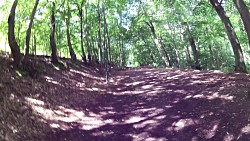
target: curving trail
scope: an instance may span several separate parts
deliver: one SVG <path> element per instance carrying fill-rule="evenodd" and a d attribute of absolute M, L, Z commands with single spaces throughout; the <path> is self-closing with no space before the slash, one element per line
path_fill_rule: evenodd
<path fill-rule="evenodd" d="M 116 141 L 120 140 L 129 141 L 185 141 L 191 141 L 210 140 L 215 141 L 250 140 L 250 127 L 249 123 L 250 103 L 247 97 L 247 86 L 249 85 L 248 76 L 241 74 L 224 74 L 220 72 L 207 71 L 175 70 L 168 70 L 149 68 L 142 68 L 117 72 L 112 77 L 108 85 L 100 81 L 91 87 L 96 90 L 94 95 L 87 99 L 91 102 L 85 103 L 80 99 L 86 99 L 86 96 L 82 97 L 78 95 L 77 101 L 75 101 L 67 108 L 63 107 L 64 111 L 69 111 L 61 114 L 61 119 L 56 121 L 51 120 L 51 125 L 58 128 L 52 133 L 48 135 L 48 140 L 61 140 L 80 141 L 85 140 Z"/>

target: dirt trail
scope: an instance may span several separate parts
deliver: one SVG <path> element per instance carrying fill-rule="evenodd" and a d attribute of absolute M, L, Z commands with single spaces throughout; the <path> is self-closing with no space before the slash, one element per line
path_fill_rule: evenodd
<path fill-rule="evenodd" d="M 211 140 L 215 141 L 246 140 L 250 140 L 249 109 L 249 101 L 246 97 L 249 84 L 249 77 L 241 74 L 224 74 L 220 72 L 209 71 L 205 72 L 185 70 L 181 71 L 177 70 L 168 70 L 145 68 L 141 69 L 129 70 L 119 72 L 111 78 L 110 82 L 101 88 L 94 88 L 99 91 L 103 90 L 102 94 L 96 94 L 92 102 L 72 105 L 68 111 L 72 110 L 68 117 L 73 116 L 62 123 L 72 127 L 64 131 L 58 129 L 49 140 L 72 140 L 76 141 L 88 140 L 115 141 L 119 140 L 134 141 L 163 141 L 167 140 L 176 141 L 190 141 Z"/>
<path fill-rule="evenodd" d="M 227 74 L 217 71 L 200 71 L 165 69 L 147 68 L 135 69 L 113 72 L 110 81 L 106 84 L 104 77 L 95 75 L 99 73 L 93 68 L 79 64 L 70 66 L 70 69 L 64 71 L 56 70 L 48 61 L 40 62 L 40 65 L 44 67 L 46 71 L 41 77 L 34 79 L 23 77 L 17 77 L 16 72 L 8 68 L 8 63 L 5 63 L 1 66 L 0 73 L 5 75 L 0 76 L 0 109 L 2 113 L 0 116 L 0 140 L 15 140 L 38 141 L 42 140 L 51 141 L 159 141 L 198 141 L 203 140 L 220 141 L 243 140 L 250 140 L 250 119 L 249 115 L 250 111 L 250 102 L 247 94 L 250 89 L 250 79 L 249 75 L 241 74 Z"/>

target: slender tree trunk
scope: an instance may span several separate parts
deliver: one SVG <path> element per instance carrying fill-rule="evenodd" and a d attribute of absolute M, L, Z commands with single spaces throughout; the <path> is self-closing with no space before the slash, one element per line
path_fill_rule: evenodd
<path fill-rule="evenodd" d="M 250 13 L 248 9 L 248 8 L 244 2 L 244 0 L 233 0 L 234 3 L 236 7 L 239 12 L 244 25 L 244 27 L 248 37 L 249 49 L 250 47 Z"/>
<path fill-rule="evenodd" d="M 219 49 L 216 45 L 214 45 L 215 49 L 215 54 L 214 52 L 215 56 L 215 64 L 217 69 L 222 69 L 220 67 L 221 61 L 220 63 Z"/>
<path fill-rule="evenodd" d="M 19 46 L 21 43 L 21 36 L 20 38 L 21 34 L 20 34 L 22 26 L 20 22 L 18 25 L 17 39 L 16 39 Z"/>
<path fill-rule="evenodd" d="M 209 64 L 212 68 L 214 65 L 214 54 L 212 49 L 212 45 L 210 44 L 207 46 L 209 47 L 209 51 L 210 55 L 209 56 L 211 57 L 209 61 Z"/>
<path fill-rule="evenodd" d="M 155 59 L 153 58 L 155 58 L 153 53 L 151 49 L 148 47 L 147 46 L 146 40 L 142 37 L 142 39 L 144 43 L 145 47 L 146 47 L 152 61 L 152 63 L 155 63 Z"/>
<path fill-rule="evenodd" d="M 37 35 L 33 34 L 33 55 L 36 55 L 36 36 Z"/>
<path fill-rule="evenodd" d="M 174 46 L 174 50 L 176 58 L 176 63 L 178 64 L 176 64 L 179 69 L 180 65 L 179 66 L 180 59 L 177 47 L 174 37 L 175 33 L 175 27 L 173 30 L 173 28 L 169 22 L 168 21 L 168 25 L 170 29 L 171 40 L 172 40 Z"/>
<path fill-rule="evenodd" d="M 51 56 L 51 62 L 55 64 L 56 64 L 60 61 L 58 61 L 57 53 L 57 49 L 55 39 L 55 28 L 56 30 L 55 25 L 55 16 L 54 12 L 55 8 L 55 3 L 53 2 L 52 10 L 51 19 L 51 23 L 50 32 L 51 30 L 50 37 L 50 41 L 51 53 L 52 51 Z"/>
<path fill-rule="evenodd" d="M 15 26 L 15 12 L 18 2 L 18 0 L 15 0 L 13 3 L 8 20 L 8 39 L 11 50 L 12 55 L 14 60 L 14 67 L 17 68 L 21 67 L 21 63 L 22 57 L 19 46 L 18 45 L 15 38 L 15 30 L 14 32 Z"/>
<path fill-rule="evenodd" d="M 233 49 L 234 54 L 235 58 L 235 62 L 236 68 L 235 66 L 235 71 L 242 72 L 247 72 L 244 60 L 243 52 L 242 51 L 238 38 L 230 21 L 226 14 L 224 9 L 218 1 L 219 0 L 210 0 L 210 2 L 214 8 L 221 19 L 223 23 L 226 30 L 226 32 L 230 42 Z"/>
<path fill-rule="evenodd" d="M 166 50 L 166 46 L 163 42 L 162 38 L 161 37 L 160 44 L 164 52 L 164 56 L 165 56 L 168 62 L 168 66 L 171 67 L 173 66 L 173 62 L 171 61 L 170 57 L 167 52 Z"/>
<path fill-rule="evenodd" d="M 86 41 L 87 45 L 88 57 L 88 63 L 91 64 L 92 58 L 91 60 L 92 56 L 92 53 L 91 48 L 93 48 L 93 46 L 91 46 L 91 41 L 88 40 L 90 40 L 89 37 L 89 33 L 88 28 L 86 32 L 87 34 Z"/>
<path fill-rule="evenodd" d="M 173 64 L 171 60 L 170 59 L 169 54 L 168 56 L 167 52 L 165 48 L 165 46 L 164 44 L 163 50 L 167 60 L 169 62 L 168 66 L 171 67 L 173 66 Z"/>
<path fill-rule="evenodd" d="M 191 65 L 191 57 L 188 45 L 186 48 L 186 57 L 187 63 L 190 67 Z"/>
<path fill-rule="evenodd" d="M 82 57 L 82 59 L 86 65 L 87 61 L 84 49 L 83 44 L 83 33 L 84 35 L 83 31 L 84 33 L 83 28 L 83 2 L 85 1 L 82 0 L 80 6 L 78 4 L 78 9 L 80 18 L 81 32 L 81 41 L 80 39 L 81 43 Z M 86 36 L 85 38 L 87 38 Z"/>
<path fill-rule="evenodd" d="M 76 60 L 76 55 L 73 49 L 70 36 L 70 28 L 69 30 L 70 26 L 69 28 L 70 20 L 69 15 L 68 18 L 66 20 L 66 33 L 67 41 L 69 49 L 69 51 L 71 58 L 72 62 L 75 62 Z"/>
<path fill-rule="evenodd" d="M 111 53 L 110 40 L 109 30 L 108 27 L 106 27 L 107 29 L 106 28 L 107 36 L 107 47 L 109 60 L 109 62 L 110 64 L 112 60 L 111 56 Z M 105 25 L 107 26 L 107 24 Z M 105 20 L 106 22 L 106 19 Z"/>
<path fill-rule="evenodd" d="M 102 46 L 101 31 L 101 19 L 100 4 L 100 0 L 98 0 L 98 51 L 99 63 L 102 64 Z"/>
<path fill-rule="evenodd" d="M 39 0 L 36 0 L 35 5 L 33 9 L 30 17 L 30 21 L 26 34 L 26 46 L 25 51 L 24 62 L 25 62 L 29 54 L 30 46 L 29 46 L 31 34 L 32 24 L 33 26 L 33 20 L 39 3 Z"/>
<path fill-rule="evenodd" d="M 171 62 L 170 64 L 169 60 L 165 55 L 165 53 L 161 43 L 160 42 L 155 32 L 155 29 L 153 24 L 150 20 L 148 23 L 147 21 L 147 24 L 149 27 L 151 31 L 152 35 L 152 37 L 157 48 L 159 52 L 159 53 L 163 60 L 166 66 L 171 66 Z"/>
<path fill-rule="evenodd" d="M 91 42 L 89 38 L 90 36 L 89 32 L 89 28 L 87 27 L 85 28 L 86 34 L 86 39 L 85 37 L 86 41 L 88 56 L 88 62 L 90 65 L 92 60 L 91 57 L 92 59 L 91 46 Z M 88 23 L 88 2 L 87 0 L 85 11 L 85 23 Z"/>
<path fill-rule="evenodd" d="M 194 58 L 194 62 L 195 66 L 200 66 L 199 61 L 199 56 L 195 42 L 193 37 L 192 34 L 189 38 L 189 42 L 193 53 Z"/>
<path fill-rule="evenodd" d="M 151 59 L 153 64 L 154 62 L 155 64 L 155 59 L 153 58 L 155 58 L 151 49 L 149 48 L 147 48 Z"/>
<path fill-rule="evenodd" d="M 195 41 L 192 34 L 189 29 L 189 28 L 187 24 L 187 29 L 188 35 L 189 37 L 188 38 L 193 54 L 194 60 L 194 64 L 191 65 L 192 68 L 197 69 L 201 69 L 199 61 L 199 54 L 196 46 Z"/>
<path fill-rule="evenodd" d="M 162 58 L 164 62 L 165 67 L 166 66 L 170 66 L 171 67 L 172 65 L 170 61 L 169 63 L 169 57 L 165 55 L 167 55 L 167 54 L 163 47 L 163 45 L 161 43 L 163 42 L 159 41 L 159 40 L 155 32 L 155 28 L 151 20 L 148 18 L 148 22 L 146 22 L 146 23 L 150 29 L 151 33 L 152 33 L 152 37 L 157 48 L 159 53 Z M 145 10 L 143 6 L 142 7 L 143 11 L 145 16 L 148 17 L 147 11 Z M 140 3 L 142 3 L 141 0 Z"/>
<path fill-rule="evenodd" d="M 108 80 L 109 75 L 109 71 L 108 68 L 109 70 L 108 65 L 108 44 L 107 40 L 108 30 L 108 26 L 106 20 L 105 8 L 103 5 L 103 12 L 104 26 L 104 31 L 103 36 L 104 34 L 103 38 L 104 36 L 104 56 L 105 60 L 104 58 L 105 62 L 105 66 L 106 78 L 106 83 Z"/>
<path fill-rule="evenodd" d="M 104 34 L 103 38 L 104 36 L 104 45 L 105 49 L 104 47 L 105 53 L 105 57 L 104 55 L 105 58 L 106 63 L 105 61 L 106 64 L 108 61 L 108 37 L 107 39 L 108 35 L 108 26 L 106 21 L 106 17 L 105 10 L 103 7 L 103 13 L 104 27 L 104 31 L 103 36 Z"/>

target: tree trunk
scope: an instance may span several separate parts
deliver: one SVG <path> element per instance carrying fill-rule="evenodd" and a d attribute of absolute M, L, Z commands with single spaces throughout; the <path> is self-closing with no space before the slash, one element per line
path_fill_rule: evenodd
<path fill-rule="evenodd" d="M 83 2 L 85 1 L 82 0 L 81 3 L 80 7 L 78 4 L 78 9 L 80 18 L 81 32 L 81 41 L 80 39 L 81 43 L 82 57 L 82 59 L 86 65 L 87 61 L 84 49 L 83 44 L 83 8 L 82 10 L 83 6 Z"/>
<path fill-rule="evenodd" d="M 176 65 L 179 69 L 180 67 L 180 62 L 179 64 L 180 60 L 180 59 L 177 46 L 174 38 L 175 32 L 175 28 L 173 27 L 172 26 L 168 21 L 168 25 L 170 29 L 171 40 L 172 40 L 174 46 L 174 50 L 176 58 Z"/>
<path fill-rule="evenodd" d="M 75 62 L 76 60 L 76 55 L 72 47 L 71 39 L 70 36 L 70 32 L 69 28 L 70 20 L 69 15 L 68 18 L 66 20 L 66 31 L 67 41 L 69 49 L 69 51 L 71 58 L 72 62 Z"/>
<path fill-rule="evenodd" d="M 239 12 L 244 25 L 244 27 L 248 37 L 249 49 L 250 47 L 250 13 L 248 9 L 248 8 L 244 2 L 244 0 L 233 0 L 234 3 L 236 7 Z"/>
<path fill-rule="evenodd" d="M 17 6 L 18 0 L 15 0 L 11 8 L 10 14 L 8 20 L 8 39 L 11 50 L 12 55 L 14 60 L 14 67 L 17 68 L 21 67 L 21 63 L 22 57 L 19 46 L 18 45 L 15 38 L 15 30 L 14 32 L 15 26 L 15 11 Z"/>
<path fill-rule="evenodd" d="M 32 24 L 33 26 L 33 21 L 36 11 L 37 8 L 39 3 L 39 0 L 36 0 L 35 5 L 32 11 L 31 18 L 30 16 L 30 21 L 26 34 L 26 44 L 25 53 L 24 60 L 25 62 L 27 58 L 29 54 L 29 52 L 30 46 L 29 46 L 31 34 Z"/>
<path fill-rule="evenodd" d="M 125 57 L 126 59 L 124 48 L 124 42 L 122 37 L 121 39 L 121 46 L 120 44 L 121 48 L 121 55 L 120 53 L 121 57 L 121 67 L 125 67 L 126 61 Z"/>
<path fill-rule="evenodd" d="M 226 14 L 224 9 L 218 1 L 219 0 L 210 0 L 210 2 L 216 11 L 223 23 L 226 30 L 226 32 L 230 42 L 233 49 L 234 54 L 235 58 L 235 71 L 242 72 L 247 72 L 244 60 L 243 52 L 242 51 L 238 38 L 230 21 Z"/>
<path fill-rule="evenodd" d="M 52 10 L 51 19 L 51 23 L 50 32 L 51 30 L 50 37 L 50 45 L 52 53 L 51 54 L 51 62 L 55 64 L 56 64 L 60 61 L 58 61 L 57 53 L 57 49 L 55 39 L 55 17 L 54 13 L 55 7 L 55 3 L 53 2 Z"/>
<path fill-rule="evenodd" d="M 170 59 L 169 54 L 168 56 L 166 49 L 165 51 L 165 46 L 164 44 L 163 50 L 167 60 L 169 62 L 168 66 L 171 67 L 173 66 L 173 64 L 171 60 Z"/>
<path fill-rule="evenodd" d="M 194 64 L 191 65 L 191 67 L 195 69 L 199 69 L 200 71 L 201 67 L 199 61 L 199 53 L 198 53 L 194 38 L 193 37 L 193 36 L 189 29 L 188 24 L 187 26 L 188 38 L 193 54 L 194 60 Z"/>
<path fill-rule="evenodd" d="M 186 48 L 186 57 L 187 63 L 190 67 L 191 65 L 191 57 L 188 45 Z"/>
<path fill-rule="evenodd" d="M 166 66 L 171 66 L 171 62 L 170 64 L 169 60 L 165 55 L 165 53 L 161 43 L 159 41 L 157 35 L 156 35 L 154 26 L 152 22 L 150 21 L 148 22 L 147 23 L 147 24 L 149 27 L 151 31 L 152 35 L 152 37 L 157 48 L 159 52 L 159 53 L 163 60 Z"/>
<path fill-rule="evenodd" d="M 108 44 L 107 40 L 108 32 L 108 26 L 106 20 L 105 7 L 103 7 L 103 12 L 104 26 L 104 31 L 103 36 L 104 34 L 103 38 L 104 36 L 104 56 L 105 60 L 104 58 L 105 62 L 105 66 L 106 78 L 106 82 L 108 81 L 109 77 L 109 72 L 108 68 L 109 70 L 108 65 Z"/>
<path fill-rule="evenodd" d="M 91 57 L 92 59 L 91 46 L 91 42 L 89 38 L 90 36 L 89 32 L 89 28 L 87 27 L 85 28 L 86 34 L 86 39 L 85 37 L 86 41 L 88 56 L 88 62 L 90 65 L 92 60 Z M 85 23 L 88 23 L 88 0 L 86 5 L 85 12 Z"/>
<path fill-rule="evenodd" d="M 36 36 L 37 35 L 33 34 L 33 45 L 32 43 L 33 49 L 33 55 L 36 55 Z"/>
<path fill-rule="evenodd" d="M 210 67 L 214 67 L 214 54 L 212 49 L 212 45 L 210 44 L 207 46 L 209 47 L 209 51 L 210 57 L 211 57 L 209 61 L 209 65 Z"/>
<path fill-rule="evenodd" d="M 152 63 L 155 63 L 156 62 L 154 58 L 154 55 L 152 51 L 147 45 L 146 41 L 142 36 L 142 39 L 144 43 L 145 47 L 146 47 L 152 61 Z M 140 36 L 139 34 L 138 36 Z"/>
<path fill-rule="evenodd" d="M 102 64 L 102 46 L 101 31 L 101 19 L 100 4 L 100 0 L 98 0 L 98 51 L 99 63 Z"/>
<path fill-rule="evenodd" d="M 110 64 L 112 60 L 111 56 L 111 52 L 110 41 L 110 38 L 109 31 L 108 26 L 106 30 L 107 34 L 107 48 L 109 60 L 109 62 Z M 106 18 L 105 21 L 106 23 Z M 107 24 L 105 25 L 107 26 Z M 110 67 L 110 69 L 111 69 L 111 68 Z"/>

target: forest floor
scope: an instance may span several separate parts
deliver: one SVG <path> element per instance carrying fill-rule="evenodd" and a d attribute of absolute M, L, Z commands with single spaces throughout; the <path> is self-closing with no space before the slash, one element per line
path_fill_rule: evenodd
<path fill-rule="evenodd" d="M 150 68 L 148 67 L 118 71 L 112 71 L 110 79 L 107 84 L 104 77 L 99 74 L 98 70 L 94 67 L 88 67 L 79 62 L 73 64 L 68 60 L 62 61 L 69 66 L 63 71 L 49 63 L 48 58 L 42 57 L 35 58 L 37 67 L 41 69 L 41 75 L 37 78 L 33 79 L 28 76 L 22 77 L 18 71 L 14 71 L 9 65 L 11 60 L 2 53 L 0 59 L 0 140 L 11 141 L 197 141 L 204 140 L 221 141 L 242 140 L 240 141 L 250 140 L 250 96 L 247 95 L 250 93 L 250 76 L 246 74 L 227 73 L 223 73 L 219 71 L 204 71 Z"/>

